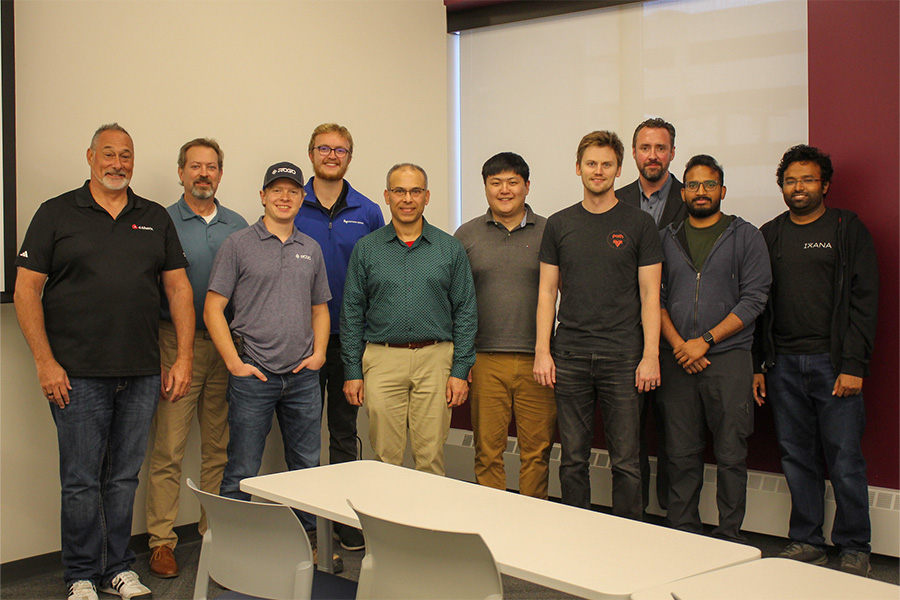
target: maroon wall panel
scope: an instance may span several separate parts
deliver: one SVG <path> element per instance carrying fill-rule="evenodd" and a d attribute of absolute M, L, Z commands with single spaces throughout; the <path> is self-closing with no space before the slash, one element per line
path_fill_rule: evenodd
<path fill-rule="evenodd" d="M 854 210 L 867 225 L 874 239 L 880 266 L 879 328 L 871 367 L 873 374 L 863 383 L 868 413 L 864 446 L 871 485 L 900 489 L 900 415 L 898 397 L 898 338 L 900 307 L 898 300 L 898 257 L 900 253 L 900 102 L 900 4 L 895 0 L 852 2 L 844 0 L 810 0 L 808 4 L 809 100 L 809 142 L 831 154 L 835 169 L 835 176 L 825 204 Z"/>

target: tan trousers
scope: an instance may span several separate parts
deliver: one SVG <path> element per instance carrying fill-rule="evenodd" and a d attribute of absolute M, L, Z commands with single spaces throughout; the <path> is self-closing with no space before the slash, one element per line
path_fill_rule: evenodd
<path fill-rule="evenodd" d="M 196 413 L 200 427 L 201 457 L 200 489 L 217 495 L 227 459 L 228 429 L 226 391 L 229 373 L 207 333 L 199 330 L 194 339 L 194 350 L 192 381 L 188 394 L 176 403 L 160 400 L 155 419 L 155 436 L 151 453 L 147 491 L 146 514 L 150 548 L 177 544 L 177 536 L 173 530 L 178 511 L 183 458 L 192 421 Z M 164 321 L 160 325 L 160 344 L 162 365 L 168 370 L 176 358 L 176 337 L 172 324 Z M 207 527 L 205 513 L 201 512 L 199 530 L 202 536 Z"/>
<path fill-rule="evenodd" d="M 416 470 L 444 475 L 443 448 L 449 433 L 451 411 L 446 402 L 446 388 L 453 359 L 453 343 L 441 342 L 421 349 L 392 348 L 374 344 L 367 344 L 363 357 L 364 389 L 364 402 L 369 418 L 370 440 L 376 459 L 391 464 L 402 464 L 408 433 Z"/>
<path fill-rule="evenodd" d="M 511 416 L 514 412 L 520 452 L 519 490 L 521 494 L 546 499 L 548 495 L 549 458 L 556 427 L 556 407 L 553 390 L 537 383 L 533 377 L 534 355 L 529 353 L 479 353 L 473 368 L 470 398 L 475 447 L 475 474 L 479 484 L 499 489 L 507 489 L 503 455 L 508 443 L 508 433 Z"/>

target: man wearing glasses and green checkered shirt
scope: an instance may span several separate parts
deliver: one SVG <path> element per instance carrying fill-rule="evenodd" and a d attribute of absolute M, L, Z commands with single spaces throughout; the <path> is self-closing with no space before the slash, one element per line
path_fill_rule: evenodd
<path fill-rule="evenodd" d="M 392 216 L 391 223 L 359 240 L 352 253 L 348 268 L 341 315 L 342 356 L 345 369 L 344 394 L 353 406 L 367 406 L 370 440 L 377 460 L 402 465 L 408 432 L 416 470 L 444 475 L 443 448 L 449 432 L 451 408 L 462 405 L 468 397 L 467 376 L 475 361 L 474 339 L 477 327 L 475 291 L 467 254 L 459 241 L 425 221 L 423 215 L 430 198 L 425 170 L 415 164 L 401 163 L 389 169 L 384 197 Z"/>

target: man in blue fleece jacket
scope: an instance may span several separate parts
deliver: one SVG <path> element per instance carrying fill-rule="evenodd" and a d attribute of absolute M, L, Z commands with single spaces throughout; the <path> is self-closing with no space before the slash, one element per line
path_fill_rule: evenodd
<path fill-rule="evenodd" d="M 325 364 L 320 371 L 321 400 L 326 403 L 329 440 L 329 464 L 354 461 L 357 457 L 357 407 L 348 403 L 343 395 L 344 373 L 341 357 L 341 341 L 339 333 L 340 313 L 347 267 L 352 250 L 358 240 L 384 225 L 382 210 L 375 203 L 352 187 L 344 178 L 353 155 L 353 138 L 346 127 L 333 123 L 324 123 L 315 128 L 309 140 L 308 153 L 314 172 L 304 187 L 305 199 L 295 220 L 297 229 L 313 238 L 322 248 L 332 298 L 328 303 L 331 321 L 331 329 Z M 361 550 L 364 546 L 364 540 L 360 530 L 337 523 L 335 529 L 339 536 L 342 547 L 349 550 Z"/>
<path fill-rule="evenodd" d="M 719 522 L 712 535 L 734 541 L 743 541 L 740 531 L 745 512 L 747 475 L 747 438 L 753 430 L 752 362 L 751 353 L 755 320 L 763 310 L 772 277 L 765 243 L 758 229 L 741 218 L 721 213 L 721 202 L 726 192 L 723 169 L 711 155 L 696 155 L 685 166 L 682 195 L 689 217 L 679 223 L 673 223 L 661 232 L 664 257 L 661 300 L 663 348 L 660 353 L 662 386 L 657 391 L 665 417 L 670 483 L 667 522 L 673 528 L 700 533 L 699 497 L 702 488 L 707 425 L 712 432 L 717 469 L 717 503 Z"/>

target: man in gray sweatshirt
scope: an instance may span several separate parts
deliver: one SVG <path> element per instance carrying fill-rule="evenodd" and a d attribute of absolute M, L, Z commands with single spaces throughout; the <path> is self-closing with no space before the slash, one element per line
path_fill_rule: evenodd
<path fill-rule="evenodd" d="M 740 531 L 745 512 L 747 472 L 747 438 L 753 429 L 752 364 L 751 356 L 754 322 L 764 308 L 772 276 L 765 243 L 758 229 L 739 217 L 722 214 L 720 204 L 726 193 L 723 168 L 709 155 L 696 155 L 685 166 L 682 196 L 689 216 L 661 231 L 664 257 L 661 300 L 662 349 L 660 353 L 661 385 L 657 392 L 665 417 L 670 486 L 667 520 L 672 528 L 702 533 L 698 504 L 702 487 L 707 425 L 712 432 L 717 469 L 717 503 L 719 522 L 712 535 L 734 541 L 743 541 Z"/>

